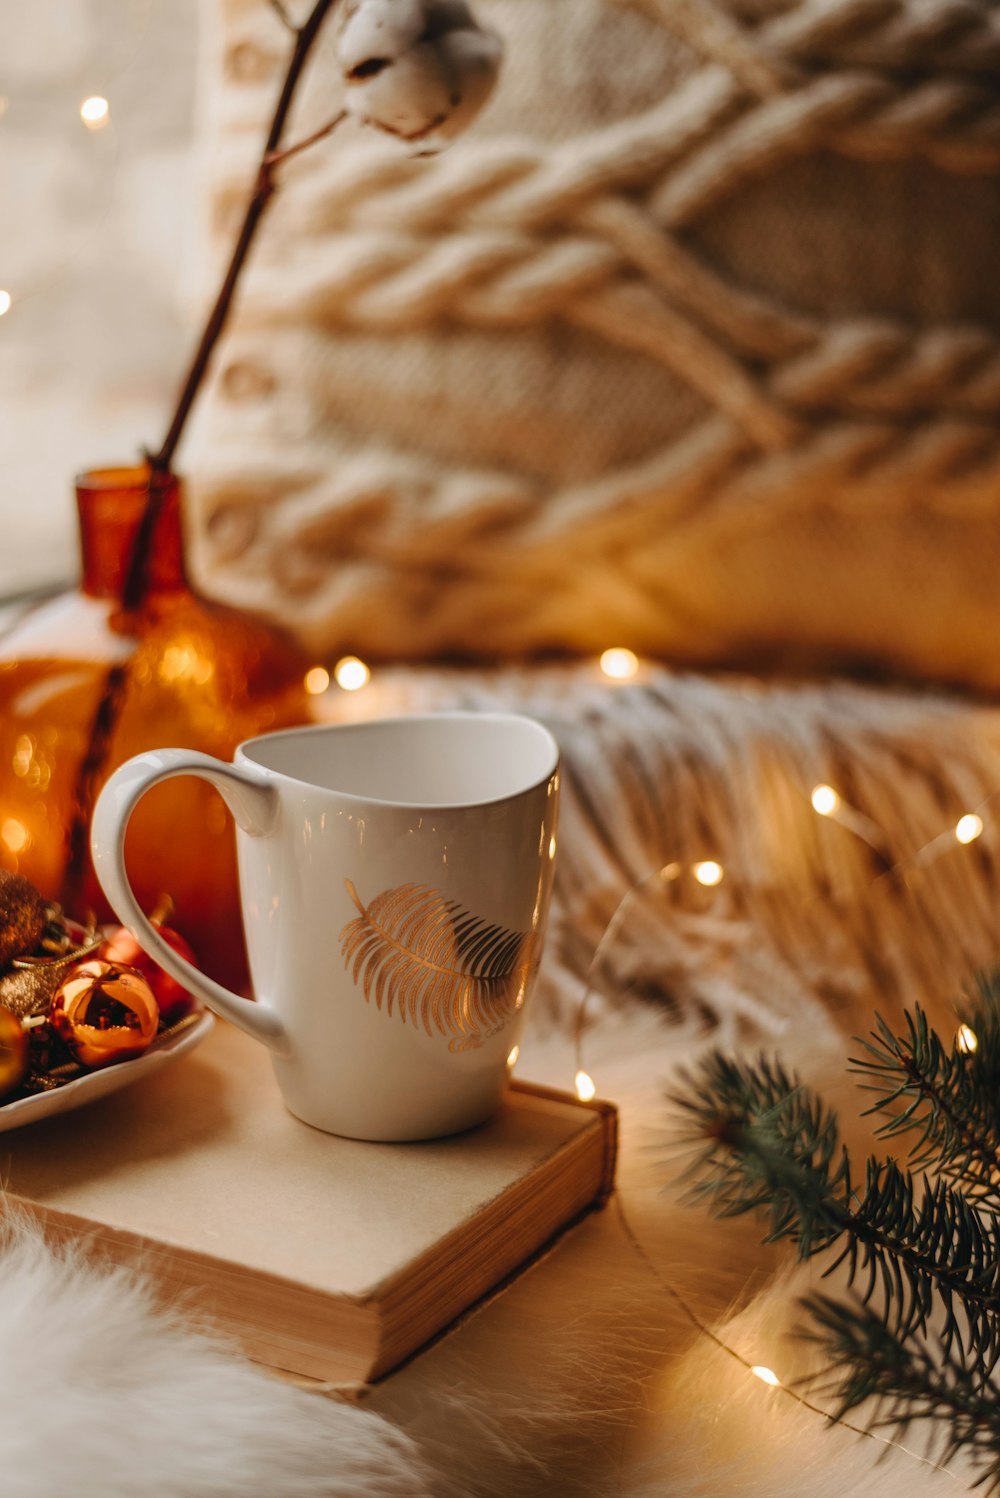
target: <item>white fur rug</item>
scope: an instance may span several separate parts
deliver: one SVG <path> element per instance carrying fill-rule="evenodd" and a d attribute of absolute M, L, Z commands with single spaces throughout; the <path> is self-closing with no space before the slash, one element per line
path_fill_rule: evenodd
<path fill-rule="evenodd" d="M 30 1226 L 9 1220 L 0 1254 L 0 1489 L 7 1498 L 131 1498 L 143 1493 L 162 1498 L 326 1498 L 346 1498 L 362 1492 L 376 1498 L 412 1498 L 432 1492 L 411 1440 L 376 1415 L 325 1401 L 276 1380 L 245 1362 L 229 1346 L 153 1306 L 149 1287 L 113 1267 L 97 1267 L 74 1254 L 51 1251 Z"/>
<path fill-rule="evenodd" d="M 15 1224 L 0 1251 L 0 1484 L 5 1498 L 229 1498 L 396 1498 L 719 1498 L 841 1498 L 926 1498 L 955 1490 L 955 1478 L 928 1467 L 916 1435 L 909 1453 L 835 1427 L 758 1381 L 693 1326 L 678 1297 L 731 1346 L 792 1380 L 808 1370 L 791 1331 L 801 1277 L 783 1251 L 759 1248 L 755 1223 L 716 1224 L 677 1202 L 664 1091 L 678 1067 L 710 1044 L 776 1048 L 852 1112 L 843 1056 L 876 1004 L 890 1015 L 916 996 L 946 1017 L 957 978 L 996 955 L 991 795 L 1000 782 L 1000 732 L 994 712 L 953 700 L 847 687 L 773 686 L 660 677 L 613 694 L 579 671 L 518 677 L 409 676 L 384 681 L 376 711 L 458 702 L 525 706 L 553 722 L 564 750 L 566 773 L 559 881 L 546 966 L 519 1072 L 566 1087 L 576 1071 L 574 1024 L 591 970 L 582 1059 L 602 1092 L 621 1104 L 620 1204 L 643 1251 L 635 1249 L 616 1204 L 587 1222 L 490 1306 L 352 1407 L 274 1380 L 198 1329 L 154 1309 L 143 1285 L 49 1250 Z M 818 820 L 807 795 L 817 781 L 831 781 L 886 839 L 881 860 L 850 829 Z M 959 847 L 945 834 L 962 812 L 979 809 L 987 825 L 977 847 Z M 720 861 L 725 878 L 712 890 L 691 881 L 693 860 Z M 905 877 L 884 878 L 887 847 L 905 867 Z"/>

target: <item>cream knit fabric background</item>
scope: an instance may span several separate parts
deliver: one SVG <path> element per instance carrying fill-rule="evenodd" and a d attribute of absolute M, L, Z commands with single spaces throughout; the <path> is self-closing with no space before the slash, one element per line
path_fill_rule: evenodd
<path fill-rule="evenodd" d="M 193 473 L 197 573 L 213 592 L 291 622 L 316 650 L 402 658 L 516 654 L 626 643 L 676 662 L 876 667 L 993 687 L 1000 685 L 1000 654 L 991 644 L 998 613 L 1000 419 L 1000 10 L 980 0 L 597 0 L 479 0 L 478 13 L 506 37 L 509 58 L 498 95 L 471 135 L 442 157 L 420 161 L 352 126 L 292 165 L 267 220 L 186 466 Z M 231 235 L 288 39 L 264 0 L 220 0 L 202 77 L 218 253 Z M 297 122 L 302 132 L 337 106 L 328 46 L 313 68 Z"/>

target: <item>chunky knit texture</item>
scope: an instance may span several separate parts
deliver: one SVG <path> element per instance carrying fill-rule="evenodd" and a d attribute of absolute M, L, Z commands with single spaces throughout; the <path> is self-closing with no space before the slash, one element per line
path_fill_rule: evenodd
<path fill-rule="evenodd" d="M 574 0 L 573 6 L 482 0 L 481 15 L 507 37 L 509 57 L 498 95 L 470 135 L 442 156 L 422 160 L 353 126 L 290 165 L 263 232 L 192 453 L 201 579 L 224 596 L 289 619 L 317 649 L 402 658 L 588 650 L 618 641 L 679 661 L 861 662 L 994 687 L 1000 680 L 995 630 L 1000 460 L 1000 302 L 993 250 L 1000 217 L 1000 19 L 987 0 L 635 0 Z M 227 0 L 205 65 L 217 251 L 228 238 L 288 40 L 271 9 L 257 0 Z M 318 56 L 294 133 L 304 133 L 337 105 L 329 55 Z"/>

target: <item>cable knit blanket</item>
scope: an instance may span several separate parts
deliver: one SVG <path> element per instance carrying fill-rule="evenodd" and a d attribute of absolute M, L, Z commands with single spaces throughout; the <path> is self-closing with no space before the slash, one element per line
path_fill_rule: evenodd
<path fill-rule="evenodd" d="M 995 957 L 1000 719 L 994 709 L 948 697 L 850 685 L 709 680 L 651 671 L 635 685 L 611 687 L 586 666 L 496 674 L 401 671 L 380 675 L 356 698 L 341 695 L 330 716 L 454 705 L 519 707 L 546 719 L 565 753 L 565 798 L 554 922 L 519 1072 L 568 1087 L 577 1068 L 576 1030 L 586 992 L 581 1059 L 602 1093 L 619 1101 L 624 1129 L 618 1200 L 455 1333 L 351 1407 L 276 1381 L 172 1315 L 169 1321 L 122 1275 L 53 1257 L 35 1239 L 16 1232 L 0 1253 L 6 1294 L 0 1316 L 0 1448 L 5 1492 L 15 1498 L 237 1495 L 249 1498 L 552 1495 L 753 1495 L 944 1493 L 955 1485 L 913 1451 L 890 1449 L 839 1429 L 753 1379 L 689 1321 L 687 1306 L 744 1355 L 797 1375 L 805 1354 L 789 1336 L 799 1283 L 785 1254 L 759 1248 L 754 1224 L 712 1225 L 676 1199 L 664 1090 L 679 1066 L 713 1042 L 737 1048 L 775 1047 L 848 1109 L 841 1067 L 848 1036 L 865 1027 L 874 1005 L 890 1015 L 917 996 L 940 1014 L 972 970 Z M 835 818 L 815 811 L 810 792 L 822 782 L 842 796 Z M 959 817 L 973 811 L 983 820 L 982 836 L 966 846 L 953 835 Z"/>
<path fill-rule="evenodd" d="M 207 591 L 292 625 L 317 652 L 427 661 L 461 653 L 481 661 L 618 643 L 696 667 L 766 660 L 836 669 L 857 663 L 995 689 L 998 663 L 984 643 L 995 629 L 1000 382 L 995 256 L 1000 150 L 1000 17 L 988 0 L 482 0 L 476 11 L 504 37 L 509 58 L 501 88 L 470 136 L 439 157 L 415 160 L 353 128 L 288 164 L 278 201 L 262 229 L 189 457 L 196 567 Z M 255 145 L 279 83 L 285 33 L 263 0 L 214 0 L 203 59 L 201 133 L 211 177 L 211 232 L 220 258 L 242 214 Z M 302 136 L 330 117 L 330 83 L 321 45 L 296 121 Z"/>

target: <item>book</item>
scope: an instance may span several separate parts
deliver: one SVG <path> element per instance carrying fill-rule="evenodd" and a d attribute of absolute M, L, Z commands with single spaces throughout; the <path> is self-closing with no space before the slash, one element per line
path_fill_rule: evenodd
<path fill-rule="evenodd" d="M 166 1302 L 182 1301 L 237 1338 L 250 1358 L 287 1373 L 326 1382 L 362 1384 L 377 1379 L 408 1358 L 543 1250 L 560 1232 L 605 1201 L 613 1185 L 618 1117 L 613 1106 L 514 1081 L 494 1119 L 463 1135 L 422 1143 L 370 1144 L 327 1135 L 295 1119 L 283 1106 L 265 1049 L 227 1025 L 218 1024 L 200 1048 L 114 1096 L 0 1137 L 0 1159 L 9 1197 L 42 1223 L 49 1235 L 82 1239 L 97 1253 L 146 1272 Z"/>

